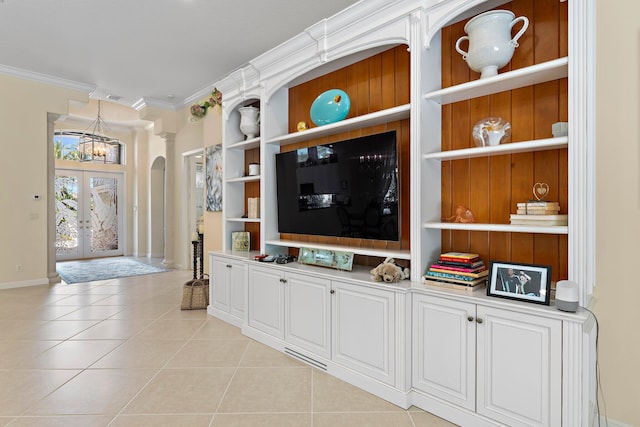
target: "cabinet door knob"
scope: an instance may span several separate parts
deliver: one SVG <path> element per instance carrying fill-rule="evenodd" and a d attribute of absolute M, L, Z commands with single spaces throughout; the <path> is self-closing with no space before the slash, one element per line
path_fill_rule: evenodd
<path fill-rule="evenodd" d="M 282 278 L 278 280 L 280 281 L 280 282 L 284 284 L 285 282 L 286 284 L 286 279 Z"/>
<path fill-rule="evenodd" d="M 331 289 L 330 292 L 330 294 L 335 294 L 335 290 L 333 289 Z"/>
<path fill-rule="evenodd" d="M 476 318 L 476 322 L 479 324 L 483 323 L 483 319 L 481 318 Z"/>
<path fill-rule="evenodd" d="M 232 268 L 232 265 L 228 264 L 225 266 L 228 268 Z"/>
<path fill-rule="evenodd" d="M 467 319 L 470 323 L 471 322 L 474 320 L 473 316 L 468 316 Z"/>

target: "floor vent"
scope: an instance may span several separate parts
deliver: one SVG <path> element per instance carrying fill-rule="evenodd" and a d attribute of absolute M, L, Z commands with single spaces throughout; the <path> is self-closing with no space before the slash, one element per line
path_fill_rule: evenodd
<path fill-rule="evenodd" d="M 327 370 L 327 365 L 314 359 L 309 357 L 289 348 L 285 347 L 285 353 L 300 360 L 305 363 L 309 364 L 325 371 Z"/>

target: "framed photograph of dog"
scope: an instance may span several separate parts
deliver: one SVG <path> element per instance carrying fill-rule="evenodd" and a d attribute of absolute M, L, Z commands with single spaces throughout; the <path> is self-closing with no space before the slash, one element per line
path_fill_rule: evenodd
<path fill-rule="evenodd" d="M 550 301 L 551 267 L 531 264 L 519 264 L 496 261 L 491 261 L 489 276 L 489 285 L 487 288 L 487 295 L 491 296 L 518 300 L 545 305 L 549 305 Z"/>

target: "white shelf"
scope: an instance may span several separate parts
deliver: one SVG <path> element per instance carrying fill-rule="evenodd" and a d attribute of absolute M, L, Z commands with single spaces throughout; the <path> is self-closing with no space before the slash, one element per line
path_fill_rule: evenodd
<path fill-rule="evenodd" d="M 261 218 L 249 218 L 233 217 L 229 217 L 231 218 L 226 218 L 226 221 L 233 222 L 252 223 L 259 223 L 261 220 Z"/>
<path fill-rule="evenodd" d="M 496 76 L 477 80 L 427 93 L 424 96 L 425 99 L 434 101 L 443 105 L 497 93 L 563 78 L 568 76 L 568 57 L 564 57 L 558 59 L 515 70 L 502 73 Z"/>
<path fill-rule="evenodd" d="M 488 147 L 478 147 L 432 153 L 423 155 L 423 159 L 447 160 L 451 160 L 467 158 L 472 158 L 519 153 L 526 152 L 540 151 L 568 147 L 568 137 L 562 137 L 511 143 Z"/>
<path fill-rule="evenodd" d="M 349 246 L 322 244 L 318 243 L 283 240 L 267 240 L 265 243 L 269 245 L 285 247 L 292 247 L 296 248 L 307 247 L 329 250 L 351 252 L 358 255 L 374 256 L 379 257 L 391 257 L 396 259 L 409 260 L 411 258 L 409 250 L 394 250 L 384 249 L 368 248 Z"/>
<path fill-rule="evenodd" d="M 254 138 L 233 143 L 226 147 L 228 149 L 249 150 L 249 149 L 258 148 L 260 144 L 260 137 L 256 137 Z"/>
<path fill-rule="evenodd" d="M 259 181 L 260 179 L 260 175 L 252 175 L 248 176 L 245 176 L 227 179 L 226 182 L 229 183 L 243 183 L 248 182 Z"/>
<path fill-rule="evenodd" d="M 568 226 L 530 226 L 522 225 L 500 224 L 472 223 L 454 223 L 432 222 L 427 222 L 422 226 L 429 229 L 454 230 L 481 231 L 510 232 L 545 234 L 568 234 Z"/>
<path fill-rule="evenodd" d="M 303 131 L 289 134 L 267 140 L 266 144 L 278 145 L 283 146 L 303 141 L 367 127 L 404 119 L 409 118 L 410 112 L 410 104 L 406 104 L 400 106 L 355 117 L 338 122 L 313 128 Z"/>

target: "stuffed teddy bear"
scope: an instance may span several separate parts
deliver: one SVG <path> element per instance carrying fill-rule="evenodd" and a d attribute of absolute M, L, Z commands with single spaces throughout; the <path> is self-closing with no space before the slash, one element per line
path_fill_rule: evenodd
<path fill-rule="evenodd" d="M 393 258 L 386 258 L 383 262 L 376 267 L 370 270 L 370 273 L 374 281 L 383 281 L 389 283 L 397 282 L 410 277 L 410 270 L 397 264 Z"/>

